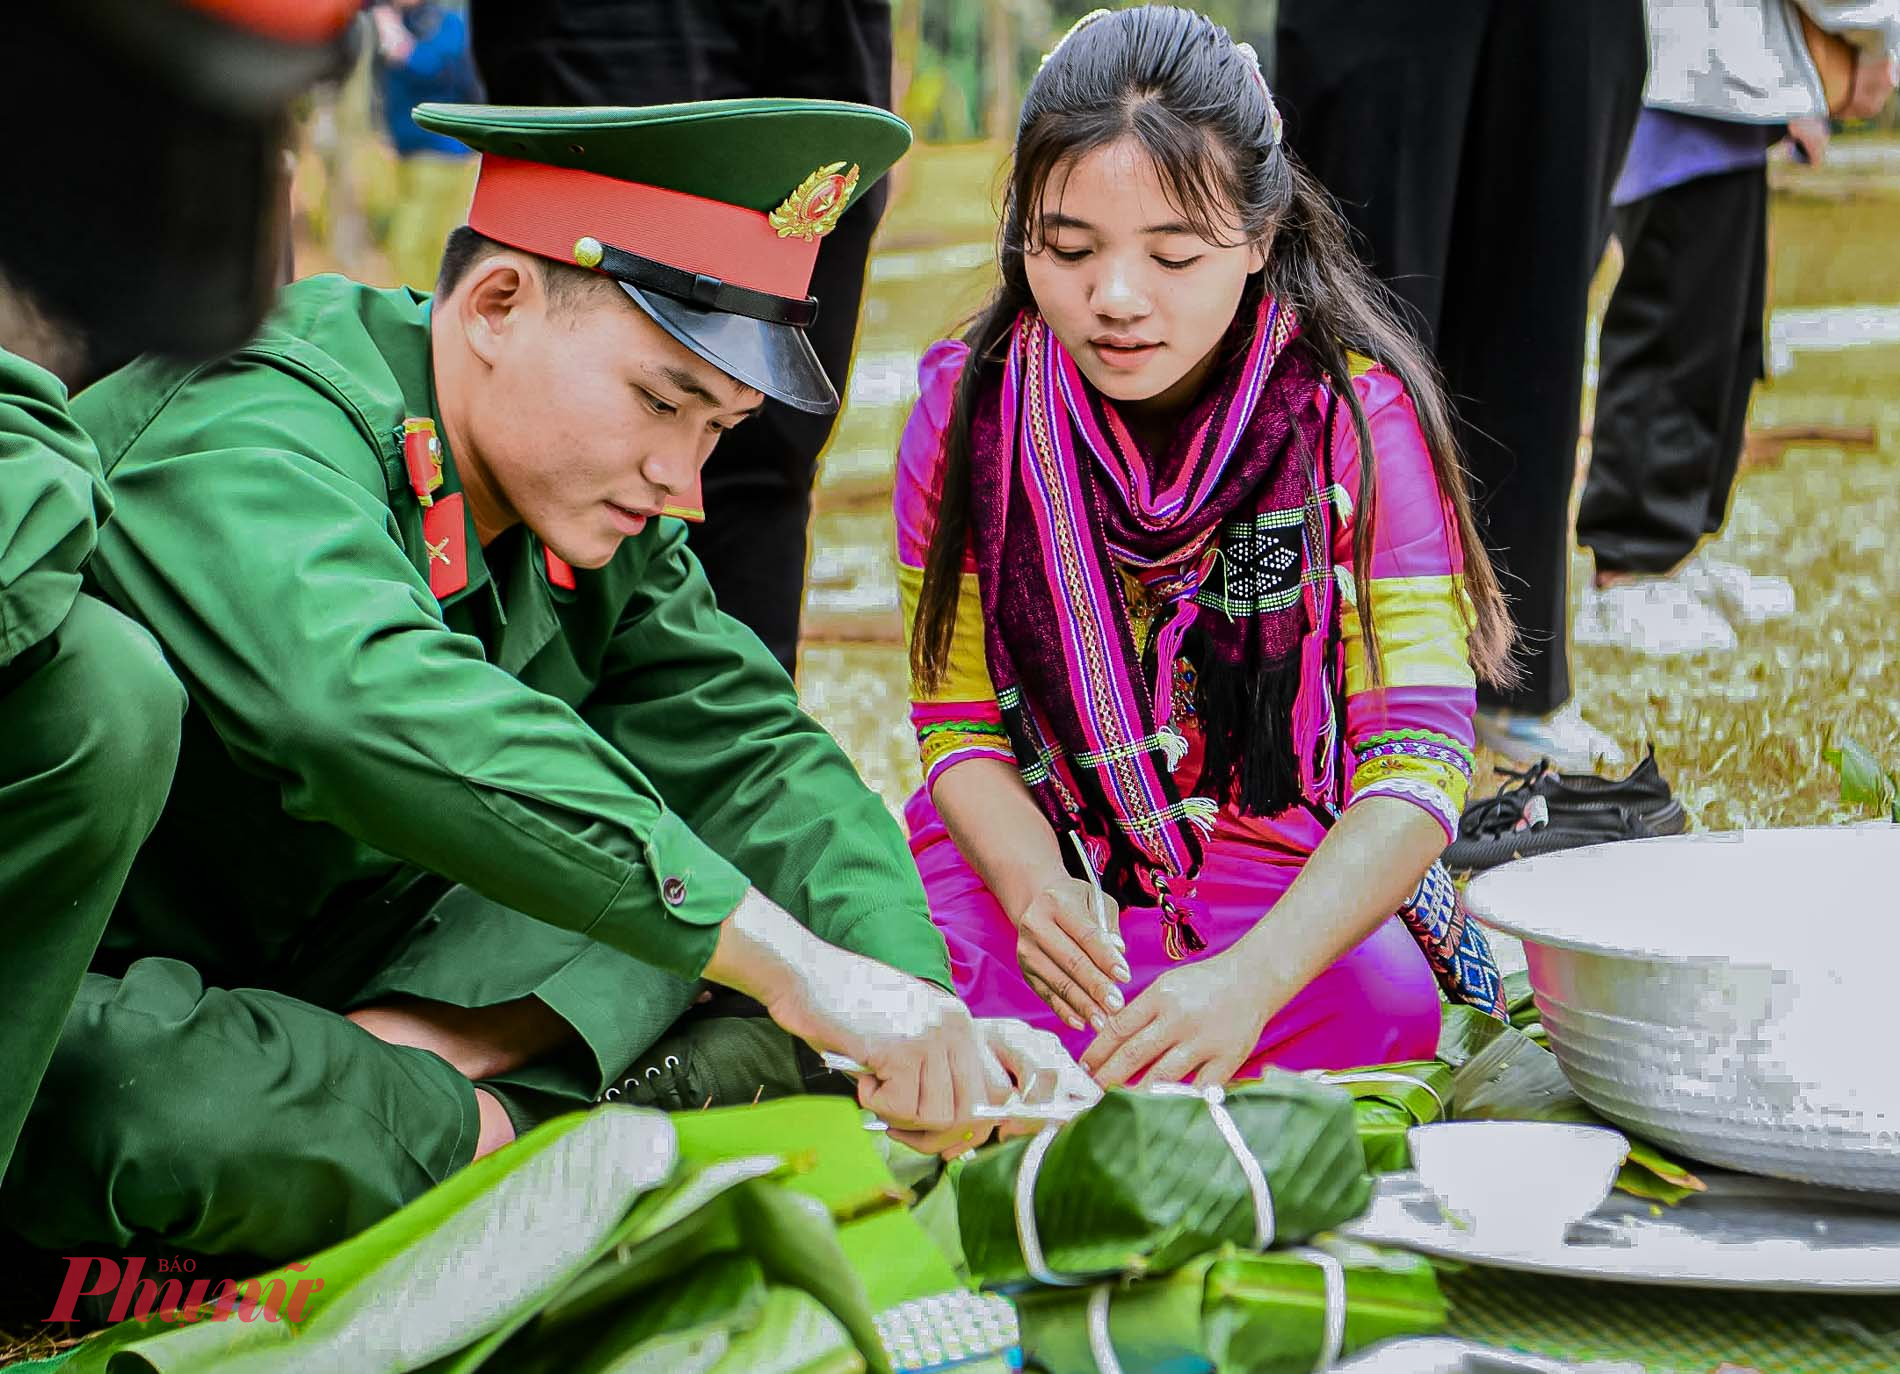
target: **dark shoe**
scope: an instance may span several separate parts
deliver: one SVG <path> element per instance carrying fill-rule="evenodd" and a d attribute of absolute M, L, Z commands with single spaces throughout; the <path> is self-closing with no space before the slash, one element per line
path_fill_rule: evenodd
<path fill-rule="evenodd" d="M 798 1094 L 854 1094 L 855 1086 L 849 1078 L 825 1067 L 817 1053 L 762 1015 L 688 1015 L 629 1067 L 618 1083 L 608 1088 L 602 1100 L 669 1111 L 694 1111 L 712 1107 L 734 1106 Z"/>
<path fill-rule="evenodd" d="M 1587 774 L 1560 774 L 1547 768 L 1536 785 L 1537 794 L 1544 797 L 1553 816 L 1606 805 L 1618 805 L 1639 815 L 1652 834 L 1677 834 L 1686 829 L 1688 816 L 1659 771 L 1651 745 L 1642 761 L 1622 780 Z"/>
<path fill-rule="evenodd" d="M 1651 747 L 1643 761 L 1622 780 L 1588 775 L 1562 775 L 1543 762 L 1521 772 L 1499 771 L 1509 780 L 1496 795 L 1469 803 L 1460 819 L 1458 837 L 1441 856 L 1448 869 L 1461 872 L 1481 871 L 1518 858 L 1608 842 L 1682 833 L 1687 827 L 1687 814 L 1660 774 Z"/>

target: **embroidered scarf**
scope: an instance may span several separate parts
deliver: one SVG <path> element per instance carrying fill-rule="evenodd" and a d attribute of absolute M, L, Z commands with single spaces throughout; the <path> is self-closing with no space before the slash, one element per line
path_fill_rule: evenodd
<path fill-rule="evenodd" d="M 1022 776 L 1058 833 L 1077 831 L 1110 892 L 1126 904 L 1159 903 L 1174 957 L 1204 947 L 1168 896 L 1197 871 L 1215 814 L 1230 801 L 1247 814 L 1270 816 L 1332 789 L 1336 728 L 1330 679 L 1336 604 L 1330 557 L 1332 492 L 1321 440 L 1329 421 L 1314 403 L 1321 372 L 1303 348 L 1290 348 L 1300 329 L 1291 309 L 1266 298 L 1236 326 L 1252 330 L 1244 355 L 1223 370 L 1181 423 L 1166 454 L 1145 454 L 1114 406 L 1093 389 L 1042 318 L 1026 312 L 1016 323 L 999 384 L 979 400 L 972 431 L 972 531 L 983 601 L 988 664 Z M 1174 660 L 1184 653 L 1195 663 L 1194 708 L 1207 743 L 1197 779 L 1175 776 L 1189 746 L 1174 723 Z M 1120 566 L 1129 567 L 1154 609 L 1146 644 L 1135 644 Z"/>

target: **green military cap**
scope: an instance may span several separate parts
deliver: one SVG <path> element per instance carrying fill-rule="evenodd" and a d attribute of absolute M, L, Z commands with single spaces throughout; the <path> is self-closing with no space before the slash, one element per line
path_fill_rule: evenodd
<path fill-rule="evenodd" d="M 512 247 L 607 274 L 664 330 L 728 375 L 800 410 L 828 414 L 839 401 L 805 335 L 819 305 L 807 292 L 820 241 L 854 200 L 876 182 L 910 146 L 909 126 L 886 110 L 840 102 L 788 99 L 748 99 L 643 107 L 519 107 L 425 104 L 413 111 L 418 125 L 462 141 L 483 156 L 468 222 L 478 233 Z"/>

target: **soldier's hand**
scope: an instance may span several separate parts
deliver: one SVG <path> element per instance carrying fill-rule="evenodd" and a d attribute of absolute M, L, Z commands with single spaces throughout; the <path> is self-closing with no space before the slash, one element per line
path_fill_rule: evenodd
<path fill-rule="evenodd" d="M 1010 1077 L 979 1033 L 975 1020 L 956 997 L 908 974 L 823 942 L 757 891 L 749 893 L 722 928 L 719 945 L 704 975 L 747 993 L 762 1003 L 777 1024 L 817 1049 L 846 1055 L 866 1067 L 859 1084 L 859 1102 L 885 1120 L 904 1143 L 934 1152 L 971 1148 L 989 1133 L 973 1119 L 976 1107 L 1004 1102 L 1012 1091 Z"/>
<path fill-rule="evenodd" d="M 859 1102 L 892 1126 L 894 1137 L 917 1149 L 935 1153 L 965 1150 L 987 1138 L 989 1128 L 974 1121 L 975 1108 L 1007 1100 L 1012 1081 L 960 1000 L 922 981 L 847 951 L 829 949 L 783 1023 L 816 1047 L 847 1054 L 866 1067 L 859 1083 Z M 807 1022 L 801 1030 L 791 1020 Z"/>

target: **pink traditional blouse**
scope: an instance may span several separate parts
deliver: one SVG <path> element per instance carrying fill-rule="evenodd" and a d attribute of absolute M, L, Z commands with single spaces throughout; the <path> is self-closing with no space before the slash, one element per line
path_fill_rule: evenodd
<path fill-rule="evenodd" d="M 1457 525 L 1438 485 L 1414 406 L 1395 375 L 1368 360 L 1356 359 L 1353 380 L 1372 437 L 1376 492 L 1369 606 L 1357 606 L 1352 568 L 1363 460 L 1347 407 L 1337 407 L 1333 440 L 1334 572 L 1340 590 L 1349 777 L 1345 805 L 1373 796 L 1397 797 L 1429 813 L 1452 840 L 1471 778 L 1475 679 L 1468 655 L 1468 611 Z M 986 663 L 979 584 L 973 552 L 967 551 L 947 673 L 931 694 L 912 684 L 912 713 L 923 771 L 923 788 L 910 809 L 916 814 L 941 773 L 970 758 L 995 758 L 1014 764 Z M 900 442 L 894 498 L 899 579 L 907 636 L 913 624 L 941 491 L 942 437 L 968 347 L 959 341 L 940 341 L 925 352 L 919 367 L 920 393 Z M 1324 836 L 1319 822 L 1299 807 L 1272 819 L 1239 816 L 1227 808 L 1212 844 L 1243 843 L 1294 857 L 1310 854 Z M 1176 664 L 1177 718 L 1192 746 L 1181 775 L 1195 777 L 1201 741 L 1191 717 L 1192 667 L 1184 660 Z M 1383 680 L 1372 684 L 1362 624 L 1368 615 L 1377 629 Z M 1152 610 L 1139 604 L 1140 585 L 1124 570 L 1133 627 L 1139 637 Z M 1329 394 L 1322 384 L 1311 403 L 1323 409 Z"/>

